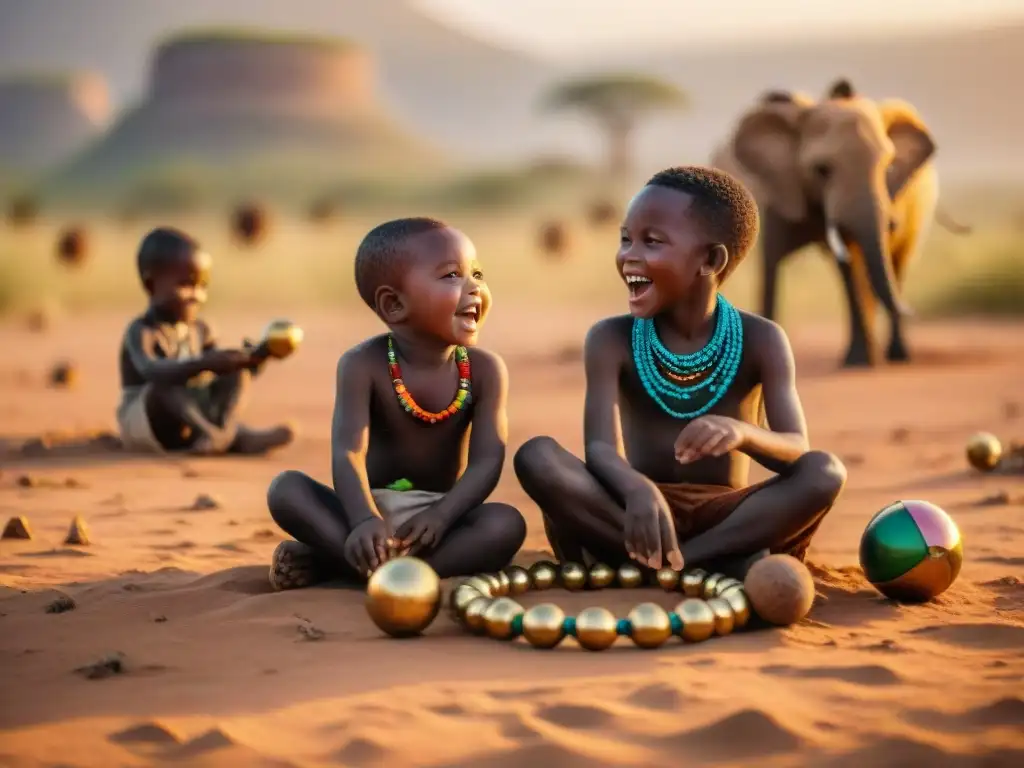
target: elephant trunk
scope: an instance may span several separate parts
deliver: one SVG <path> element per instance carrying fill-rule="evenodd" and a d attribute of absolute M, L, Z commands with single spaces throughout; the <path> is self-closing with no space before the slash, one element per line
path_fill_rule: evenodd
<path fill-rule="evenodd" d="M 870 285 L 878 300 L 891 315 L 910 315 L 910 310 L 902 303 L 897 291 L 888 242 L 889 212 L 872 197 L 868 202 L 857 206 L 847 207 L 835 217 L 830 216 L 827 234 L 828 242 L 837 258 L 844 260 L 849 258 L 848 254 L 837 252 L 837 248 L 843 243 L 844 236 L 858 245 L 864 260 Z"/>

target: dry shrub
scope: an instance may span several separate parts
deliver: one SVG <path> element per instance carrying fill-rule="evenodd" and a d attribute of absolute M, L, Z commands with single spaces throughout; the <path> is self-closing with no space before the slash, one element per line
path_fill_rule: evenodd
<path fill-rule="evenodd" d="M 565 256 L 569 248 L 569 238 L 568 227 L 564 222 L 557 220 L 546 221 L 541 226 L 539 236 L 539 244 L 543 253 L 550 258 L 560 258 Z"/>
<path fill-rule="evenodd" d="M 270 222 L 268 213 L 265 207 L 255 203 L 245 203 L 237 208 L 232 217 L 231 226 L 234 236 L 243 244 L 249 246 L 257 245 L 265 238 L 268 233 Z"/>
<path fill-rule="evenodd" d="M 57 257 L 60 262 L 71 267 L 81 266 L 87 258 L 89 245 L 89 240 L 85 229 L 79 226 L 73 226 L 65 229 L 59 236 L 57 246 Z"/>
<path fill-rule="evenodd" d="M 78 369 L 74 364 L 67 361 L 61 361 L 54 365 L 50 373 L 50 384 L 55 387 L 62 388 L 69 388 L 74 386 L 78 378 Z"/>
<path fill-rule="evenodd" d="M 609 225 L 617 221 L 620 216 L 618 208 L 616 204 L 609 200 L 595 200 L 587 207 L 587 219 L 590 224 L 595 227 L 601 227 Z"/>
<path fill-rule="evenodd" d="M 40 207 L 37 201 L 30 197 L 22 196 L 14 199 L 9 203 L 7 213 L 7 219 L 10 225 L 16 227 L 28 226 L 34 223 L 38 218 L 40 211 Z"/>
<path fill-rule="evenodd" d="M 311 204 L 308 210 L 308 217 L 311 222 L 317 224 L 324 224 L 339 217 L 341 207 L 339 202 L 330 198 L 325 197 L 314 200 Z"/>

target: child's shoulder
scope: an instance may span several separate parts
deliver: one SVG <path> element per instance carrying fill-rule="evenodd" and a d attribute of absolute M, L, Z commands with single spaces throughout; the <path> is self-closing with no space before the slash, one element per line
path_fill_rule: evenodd
<path fill-rule="evenodd" d="M 631 342 L 634 317 L 628 314 L 603 318 L 592 325 L 588 331 L 584 343 L 584 353 L 587 358 L 595 354 L 605 358 L 612 352 L 629 349 Z"/>
<path fill-rule="evenodd" d="M 740 310 L 744 336 L 743 344 L 745 351 L 750 353 L 752 358 L 760 364 L 789 361 L 792 357 L 792 353 L 789 338 L 784 329 L 778 323 L 759 315 L 744 310 Z"/>
<path fill-rule="evenodd" d="M 343 368 L 351 370 L 356 369 L 365 370 L 373 361 L 380 362 L 387 360 L 387 334 L 379 334 L 359 342 L 342 353 L 338 362 L 339 370 Z"/>

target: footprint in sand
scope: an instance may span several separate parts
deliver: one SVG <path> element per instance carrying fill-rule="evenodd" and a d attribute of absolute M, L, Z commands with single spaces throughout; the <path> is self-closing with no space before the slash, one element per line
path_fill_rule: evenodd
<path fill-rule="evenodd" d="M 967 648 L 990 649 L 1018 649 L 1024 646 L 1024 627 L 1016 625 L 987 622 L 985 623 L 969 623 L 932 625 L 912 630 L 911 634 L 926 635 L 929 639 Z"/>
<path fill-rule="evenodd" d="M 388 759 L 390 751 L 372 740 L 357 737 L 350 740 L 345 746 L 331 754 L 328 759 L 333 762 L 346 766 L 379 765 L 395 764 L 398 762 Z"/>
<path fill-rule="evenodd" d="M 870 665 L 843 667 L 816 667 L 804 668 L 785 665 L 771 665 L 762 667 L 760 671 L 765 674 L 795 678 L 812 679 L 832 679 L 859 685 L 870 686 L 879 686 L 890 685 L 900 682 L 901 678 L 897 674 L 887 667 L 879 665 Z"/>
<path fill-rule="evenodd" d="M 593 706 L 567 705 L 555 705 L 538 709 L 535 713 L 536 717 L 556 725 L 574 730 L 600 728 L 606 725 L 614 719 L 613 715 L 606 710 Z"/>
<path fill-rule="evenodd" d="M 768 714 L 758 709 L 747 709 L 692 730 L 682 731 L 658 740 L 671 754 L 685 755 L 696 764 L 703 760 L 732 761 L 755 759 L 766 755 L 797 751 L 807 746 L 807 740 L 781 724 Z"/>
<path fill-rule="evenodd" d="M 643 687 L 635 691 L 626 698 L 627 703 L 635 707 L 652 710 L 676 712 L 682 709 L 686 700 L 679 690 L 667 684 L 660 683 Z"/>
<path fill-rule="evenodd" d="M 160 745 L 165 746 L 182 743 L 181 738 L 168 728 L 156 721 L 142 723 L 109 735 L 108 740 L 120 744 Z"/>
<path fill-rule="evenodd" d="M 934 730 L 945 731 L 963 731 L 1003 727 L 1016 729 L 1020 732 L 1024 732 L 1024 698 L 1009 696 L 978 707 L 955 713 L 927 710 L 917 712 L 913 714 L 913 720 L 920 725 Z"/>

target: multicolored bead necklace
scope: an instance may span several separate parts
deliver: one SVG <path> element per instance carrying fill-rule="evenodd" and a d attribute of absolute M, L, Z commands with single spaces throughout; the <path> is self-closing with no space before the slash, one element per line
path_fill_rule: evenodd
<path fill-rule="evenodd" d="M 388 364 L 395 394 L 403 408 L 414 417 L 428 424 L 433 424 L 446 420 L 466 407 L 471 401 L 471 370 L 468 352 L 464 346 L 456 346 L 455 357 L 459 375 L 459 383 L 457 392 L 451 404 L 445 409 L 439 412 L 429 412 L 420 407 L 411 396 L 403 381 L 401 369 L 398 363 L 394 347 L 393 336 L 388 336 Z"/>
<path fill-rule="evenodd" d="M 743 339 L 742 321 L 738 311 L 720 294 L 717 299 L 717 319 L 715 331 L 705 347 L 693 353 L 678 355 L 669 351 L 660 340 L 653 320 L 641 318 L 634 319 L 632 335 L 632 349 L 635 366 L 645 390 L 664 412 L 677 419 L 693 419 L 706 413 L 718 403 L 734 381 L 742 357 Z M 686 410 L 676 410 L 666 401 L 666 397 L 678 402 L 698 399 L 705 400 L 701 406 Z M 699 379 L 698 383 L 681 387 L 681 382 Z"/>

